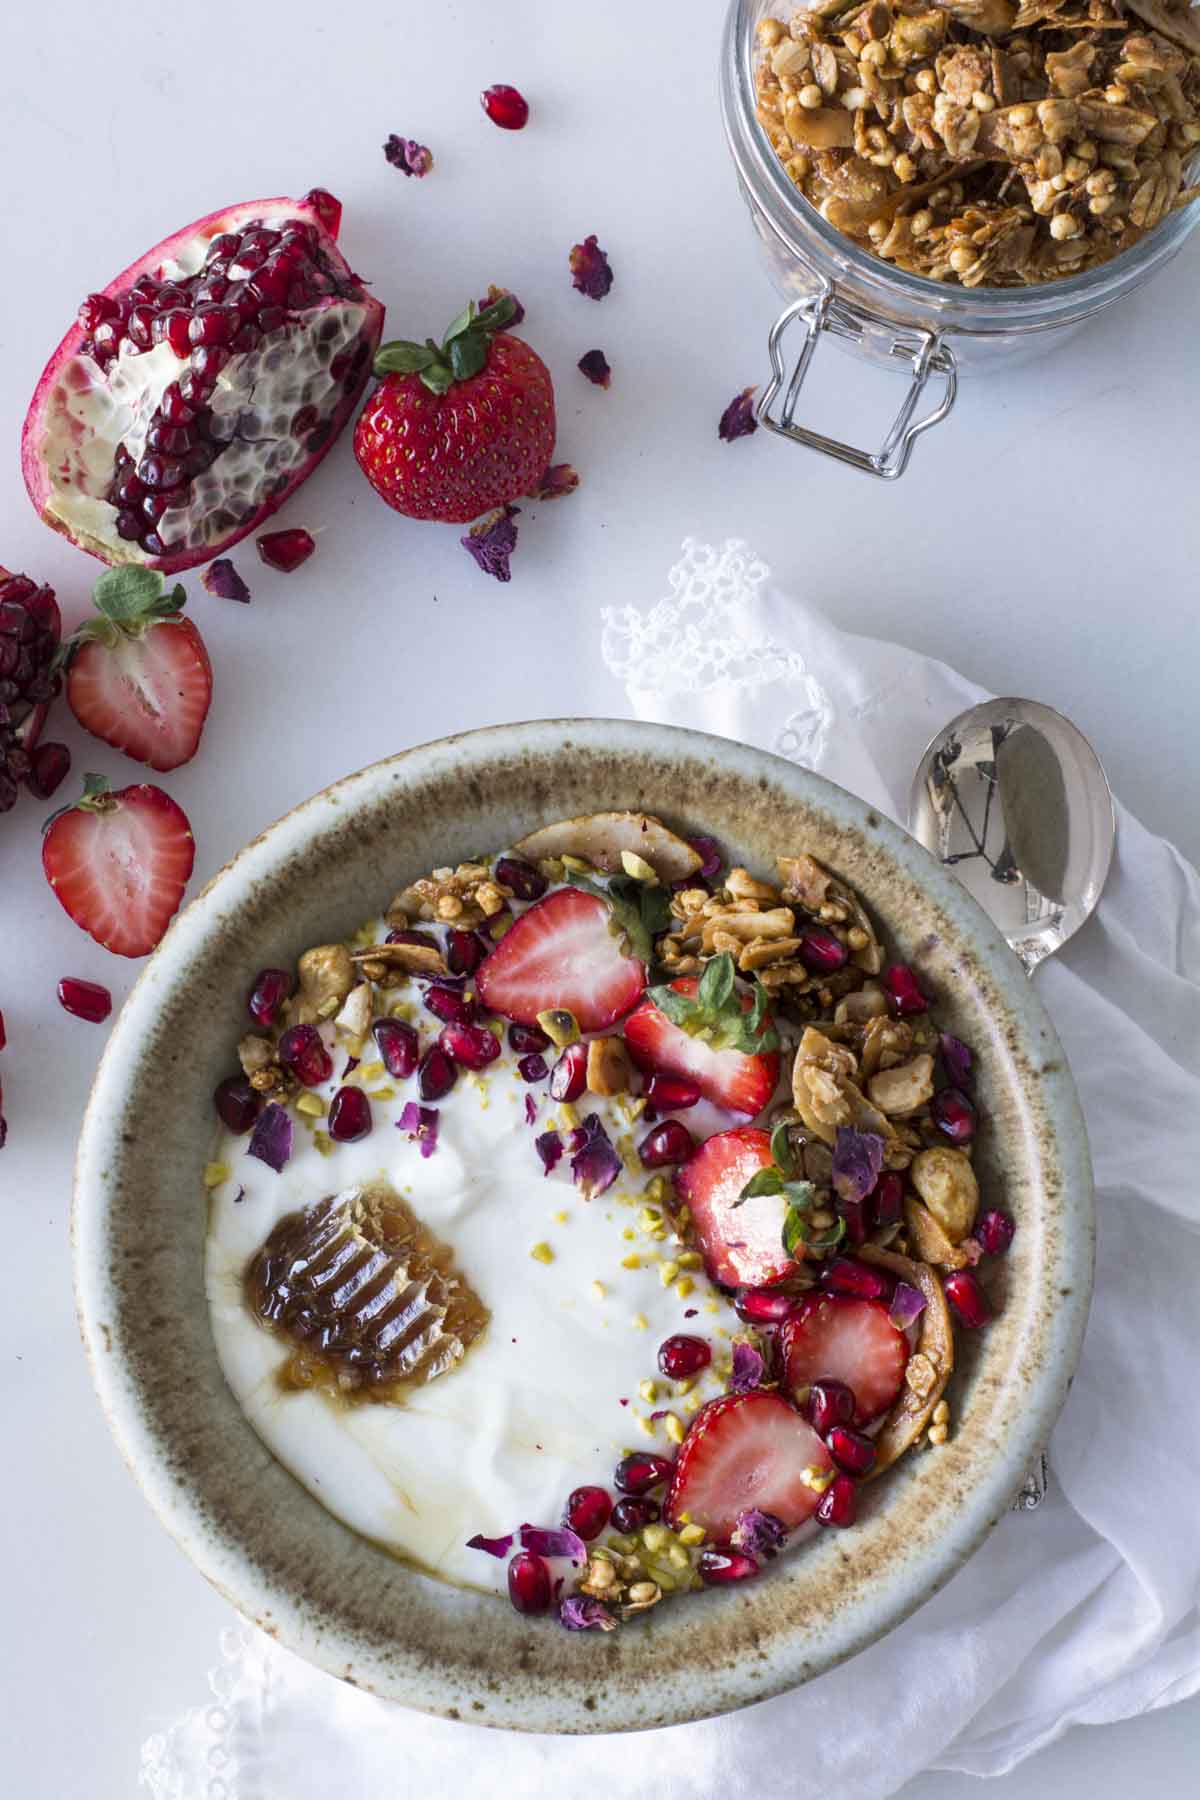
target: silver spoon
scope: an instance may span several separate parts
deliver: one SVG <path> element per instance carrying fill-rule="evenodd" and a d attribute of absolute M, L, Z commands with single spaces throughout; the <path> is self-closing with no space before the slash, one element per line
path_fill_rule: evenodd
<path fill-rule="evenodd" d="M 998 926 L 1029 975 L 1078 931 L 1097 906 L 1110 868 L 1115 836 L 1115 816 L 1111 789 L 1095 751 L 1077 727 L 1055 710 L 1034 701 L 1000 698 L 972 707 L 951 721 L 934 738 L 919 761 L 910 796 L 908 825 L 913 836 L 952 871 Z M 1023 1511 L 1036 1507 L 1045 1496 L 1047 1473 L 1044 1455 L 1028 1473 L 1015 1506 Z"/>

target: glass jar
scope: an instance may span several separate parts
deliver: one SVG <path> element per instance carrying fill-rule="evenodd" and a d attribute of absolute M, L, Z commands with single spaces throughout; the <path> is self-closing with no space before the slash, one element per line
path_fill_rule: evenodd
<path fill-rule="evenodd" d="M 755 71 L 757 26 L 762 19 L 788 10 L 766 0 L 730 0 L 722 42 L 720 86 L 724 127 L 742 191 L 764 250 L 772 280 L 789 302 L 767 339 L 773 373 L 756 406 L 760 422 L 779 434 L 886 480 L 903 474 L 916 438 L 947 415 L 956 397 L 958 372 L 973 373 L 1041 354 L 1103 308 L 1139 287 L 1170 259 L 1200 222 L 1200 197 L 1174 212 L 1129 251 L 1083 274 L 1028 288 L 964 288 L 904 272 L 839 232 L 803 197 L 784 170 L 756 116 Z M 909 373 L 908 392 L 881 450 L 866 452 L 796 424 L 795 407 L 805 375 L 823 332 L 872 363 Z"/>

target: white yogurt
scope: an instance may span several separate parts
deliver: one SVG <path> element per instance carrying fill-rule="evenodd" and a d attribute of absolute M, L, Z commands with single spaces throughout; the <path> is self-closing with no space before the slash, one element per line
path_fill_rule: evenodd
<path fill-rule="evenodd" d="M 587 1202 L 571 1182 L 568 1157 L 546 1178 L 533 1145 L 537 1134 L 561 1122 L 544 1084 L 523 1084 L 508 1047 L 482 1076 L 463 1075 L 441 1103 L 438 1149 L 428 1160 L 396 1123 L 417 1085 L 380 1076 L 361 1082 L 368 1091 L 390 1085 L 395 1098 L 371 1101 L 374 1125 L 368 1137 L 322 1156 L 299 1115 L 291 1160 L 279 1174 L 246 1153 L 248 1140 L 223 1132 L 213 1154 L 232 1174 L 212 1191 L 206 1278 L 216 1348 L 224 1373 L 252 1425 L 277 1457 L 335 1516 L 388 1549 L 453 1582 L 487 1590 L 503 1589 L 505 1564 L 465 1545 L 473 1534 L 503 1535 L 524 1522 L 556 1527 L 569 1491 L 588 1482 L 612 1489 L 613 1466 L 630 1449 L 673 1454 L 662 1420 L 645 1430 L 651 1411 L 671 1407 L 686 1424 L 697 1402 L 723 1390 L 711 1367 L 685 1399 L 657 1373 L 657 1347 L 666 1336 L 685 1330 L 711 1342 L 715 1363 L 728 1362 L 730 1333 L 745 1329 L 700 1269 L 687 1271 L 691 1294 L 663 1285 L 659 1271 L 681 1248 L 673 1239 L 655 1243 L 637 1224 L 649 1177 L 637 1163 L 633 1142 L 644 1134 L 625 1101 L 584 1097 L 578 1111 L 599 1113 L 628 1166 L 608 1193 Z M 277 1378 L 291 1343 L 258 1324 L 243 1299 L 243 1275 L 250 1259 L 279 1219 L 329 1195 L 382 1177 L 393 1185 L 434 1232 L 452 1247 L 457 1263 L 491 1313 L 491 1321 L 457 1368 L 416 1390 L 405 1404 L 342 1405 L 318 1392 L 284 1391 Z M 699 1136 L 729 1124 L 716 1110 L 703 1105 L 684 1117 Z M 324 1027 L 334 1055 L 335 1077 L 316 1092 L 328 1103 L 346 1063 L 346 1051 Z M 422 1046 L 433 1040 L 440 1023 L 421 1009 Z M 526 1123 L 525 1095 L 538 1099 L 537 1122 Z M 653 1402 L 638 1394 L 648 1377 L 659 1385 Z M 540 1243 L 554 1252 L 548 1265 L 530 1256 Z"/>

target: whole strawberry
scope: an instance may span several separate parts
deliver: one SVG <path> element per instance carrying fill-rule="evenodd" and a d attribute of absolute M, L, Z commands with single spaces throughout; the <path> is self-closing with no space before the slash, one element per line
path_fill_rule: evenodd
<path fill-rule="evenodd" d="M 393 509 L 414 518 L 465 524 L 522 496 L 535 494 L 552 455 L 556 432 L 553 385 L 546 365 L 524 341 L 502 330 L 517 312 L 513 297 L 504 294 L 480 312 L 473 303 L 450 325 L 442 344 L 398 341 L 382 346 L 373 365 L 381 382 L 359 417 L 353 445 L 359 465 L 377 492 Z"/>

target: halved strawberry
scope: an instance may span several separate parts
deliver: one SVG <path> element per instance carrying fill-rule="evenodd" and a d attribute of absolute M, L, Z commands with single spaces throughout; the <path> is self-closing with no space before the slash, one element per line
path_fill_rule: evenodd
<path fill-rule="evenodd" d="M 746 1184 L 761 1170 L 773 1165 L 770 1134 L 759 1128 L 743 1127 L 710 1136 L 675 1174 L 676 1188 L 690 1209 L 695 1232 L 711 1279 L 728 1286 L 762 1287 L 776 1284 L 797 1271 L 797 1263 L 783 1250 L 782 1233 L 789 1202 L 783 1194 L 764 1194 L 737 1204 Z"/>
<path fill-rule="evenodd" d="M 690 1077 L 704 1097 L 729 1111 L 751 1119 L 768 1104 L 778 1082 L 780 1059 L 775 1049 L 750 1053 L 734 1048 L 718 1048 L 710 1040 L 691 1034 L 668 1017 L 662 1006 L 663 990 L 653 990 L 660 998 L 648 996 L 625 1023 L 624 1034 L 631 1056 L 641 1070 Z M 694 977 L 683 977 L 671 983 L 668 992 L 694 1004 L 702 993 L 702 982 Z M 750 1012 L 753 1003 L 747 994 L 732 995 L 725 1008 L 733 1010 L 734 1018 Z M 763 1026 L 769 1045 L 775 1042 L 769 1015 L 764 1015 Z"/>
<path fill-rule="evenodd" d="M 783 1324 L 780 1340 L 787 1389 L 794 1393 L 818 1380 L 835 1379 L 849 1385 L 856 1399 L 855 1424 L 861 1424 L 879 1416 L 891 1406 L 900 1391 L 909 1354 L 908 1338 L 890 1320 L 887 1307 L 878 1301 L 814 1294 L 806 1296 L 799 1310 Z"/>
<path fill-rule="evenodd" d="M 540 1013 L 557 1008 L 571 1012 L 583 1032 L 599 1031 L 613 1025 L 635 1004 L 645 985 L 645 967 L 639 959 L 624 954 L 613 928 L 613 911 L 603 899 L 573 887 L 563 887 L 546 895 L 520 915 L 478 969 L 475 979 L 478 996 L 489 1009 L 523 1025 L 536 1025 Z"/>
<path fill-rule="evenodd" d="M 193 622 L 179 615 L 185 596 L 180 585 L 166 594 L 162 573 L 137 565 L 109 569 L 95 584 L 94 596 L 100 617 L 84 622 L 65 647 L 69 665 L 66 690 L 69 705 L 80 723 L 98 738 L 158 771 L 167 771 L 189 760 L 196 750 L 211 701 L 212 671 L 205 645 Z"/>
<path fill-rule="evenodd" d="M 815 1513 L 823 1490 L 809 1485 L 806 1474 L 833 1472 L 832 1459 L 821 1438 L 779 1393 L 757 1390 L 722 1396 L 699 1410 L 680 1447 L 666 1500 L 666 1519 L 675 1529 L 687 1519 L 699 1525 L 718 1542 L 729 1540 L 739 1514 L 753 1507 L 773 1514 L 791 1531 Z"/>
<path fill-rule="evenodd" d="M 54 816 L 46 829 L 42 849 L 43 869 L 57 897 L 72 919 L 103 946 L 119 955 L 139 957 L 154 949 L 179 905 L 194 862 L 195 846 L 187 819 L 178 805 L 158 787 L 141 783 L 112 793 L 105 778 L 88 774 L 82 799 Z"/>

